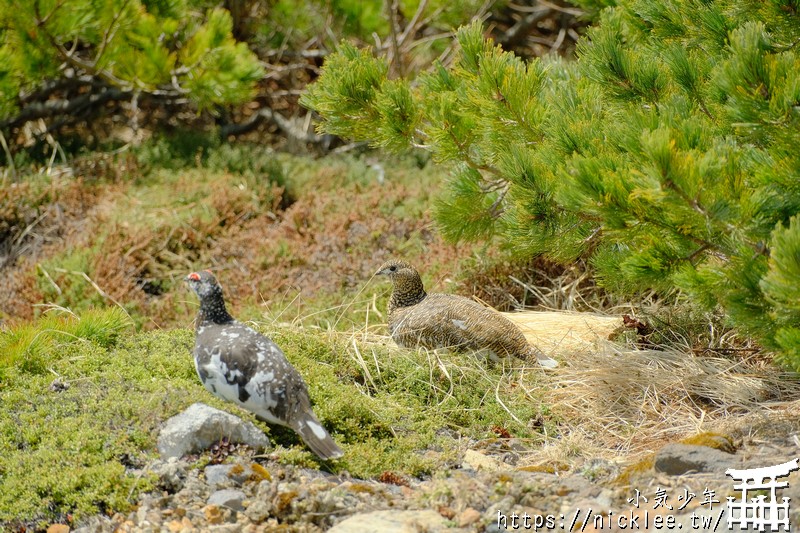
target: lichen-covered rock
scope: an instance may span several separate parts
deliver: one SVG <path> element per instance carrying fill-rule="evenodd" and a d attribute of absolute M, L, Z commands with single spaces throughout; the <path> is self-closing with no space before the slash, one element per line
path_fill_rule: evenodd
<path fill-rule="evenodd" d="M 231 482 L 230 474 L 232 469 L 235 467 L 231 464 L 218 464 L 216 465 L 209 465 L 205 467 L 204 472 L 206 483 L 213 488 Z"/>
<path fill-rule="evenodd" d="M 233 415 L 201 403 L 195 403 L 181 413 L 167 420 L 158 437 L 158 450 L 163 460 L 205 450 L 215 443 L 226 437 L 232 442 L 245 444 L 257 450 L 262 450 L 268 448 L 270 444 L 266 435 L 254 425 Z"/>
<path fill-rule="evenodd" d="M 691 472 L 700 473 L 704 472 L 724 474 L 725 470 L 738 464 L 735 456 L 725 452 L 705 446 L 672 443 L 663 447 L 656 455 L 654 465 L 655 471 L 673 475 L 681 475 Z"/>
<path fill-rule="evenodd" d="M 409 510 L 405 511 L 390 510 L 356 514 L 337 524 L 329 530 L 329 533 L 416 533 L 422 531 L 430 533 L 443 532 L 449 530 L 448 521 L 436 511 L 430 510 Z"/>
<path fill-rule="evenodd" d="M 189 464 L 176 457 L 171 457 L 164 461 L 156 461 L 150 465 L 150 470 L 158 476 L 159 480 L 159 486 L 163 489 L 171 493 L 179 491 L 183 486 Z"/>

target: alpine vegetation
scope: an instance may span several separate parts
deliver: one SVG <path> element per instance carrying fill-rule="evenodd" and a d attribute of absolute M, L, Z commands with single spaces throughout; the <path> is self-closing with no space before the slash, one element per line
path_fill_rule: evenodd
<path fill-rule="evenodd" d="M 386 61 L 346 43 L 327 59 L 321 76 L 305 95 L 303 103 L 321 114 L 318 129 L 398 151 L 416 147 L 429 151 L 437 161 L 453 168 L 449 196 L 438 204 L 439 227 L 452 241 L 497 237 L 519 257 L 544 256 L 567 264 L 579 258 L 585 259 L 604 288 L 628 295 L 650 290 L 662 295 L 682 295 L 699 307 L 723 311 L 730 323 L 778 352 L 779 361 L 800 370 L 800 291 L 796 282 L 800 271 L 800 189 L 798 185 L 800 130 L 800 27 L 796 1 L 670 0 L 621 0 L 602 10 L 580 44 L 577 61 L 543 58 L 527 62 L 486 40 L 478 23 L 457 30 L 458 57 L 448 66 L 437 64 L 416 79 L 389 79 Z"/>

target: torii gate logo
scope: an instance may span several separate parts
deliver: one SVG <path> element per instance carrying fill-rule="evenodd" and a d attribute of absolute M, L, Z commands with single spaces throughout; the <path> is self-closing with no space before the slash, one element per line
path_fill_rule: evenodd
<path fill-rule="evenodd" d="M 782 504 L 777 501 L 776 490 L 789 486 L 787 481 L 777 481 L 778 478 L 786 477 L 792 472 L 800 469 L 797 459 L 789 462 L 774 466 L 744 470 L 730 469 L 726 470 L 726 474 L 741 483 L 733 487 L 742 491 L 741 501 L 729 496 L 727 500 L 727 517 L 728 529 L 732 530 L 734 525 L 738 524 L 741 530 L 748 529 L 750 525 L 762 533 L 767 525 L 771 531 L 779 531 L 782 525 L 784 531 L 790 531 L 789 514 L 789 497 L 782 497 Z M 765 491 L 770 490 L 770 500 L 765 502 L 766 496 L 762 494 L 748 499 L 748 491 Z"/>

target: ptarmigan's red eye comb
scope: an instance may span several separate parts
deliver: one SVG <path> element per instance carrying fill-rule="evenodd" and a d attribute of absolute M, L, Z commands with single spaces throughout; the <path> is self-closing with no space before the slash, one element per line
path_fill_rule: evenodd
<path fill-rule="evenodd" d="M 200 279 L 201 279 L 199 274 L 195 272 L 193 272 L 187 276 L 187 279 L 195 281 L 200 281 Z"/>

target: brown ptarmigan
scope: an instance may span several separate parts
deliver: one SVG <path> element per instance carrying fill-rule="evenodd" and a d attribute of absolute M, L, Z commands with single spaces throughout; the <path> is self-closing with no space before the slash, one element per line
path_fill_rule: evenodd
<path fill-rule="evenodd" d="M 322 459 L 336 459 L 344 454 L 313 413 L 306 385 L 300 375 L 273 341 L 233 318 L 226 309 L 222 290 L 215 277 L 208 271 L 190 273 L 185 279 L 200 299 L 200 308 L 196 323 L 196 338 L 194 357 L 197 372 L 206 389 L 216 396 L 232 402 L 249 411 L 265 422 L 287 426 L 297 432 L 308 447 Z"/>
<path fill-rule="evenodd" d="M 484 351 L 495 357 L 511 356 L 530 361 L 537 360 L 543 367 L 554 368 L 558 363 L 542 354 L 529 344 L 517 326 L 499 313 L 472 300 L 456 295 L 438 293 L 426 294 L 420 276 L 416 269 L 404 261 L 390 260 L 379 268 L 375 275 L 387 275 L 392 282 L 393 288 L 388 305 L 388 324 L 392 338 L 398 345 L 411 348 L 422 346 L 430 349 L 445 348 Z"/>

